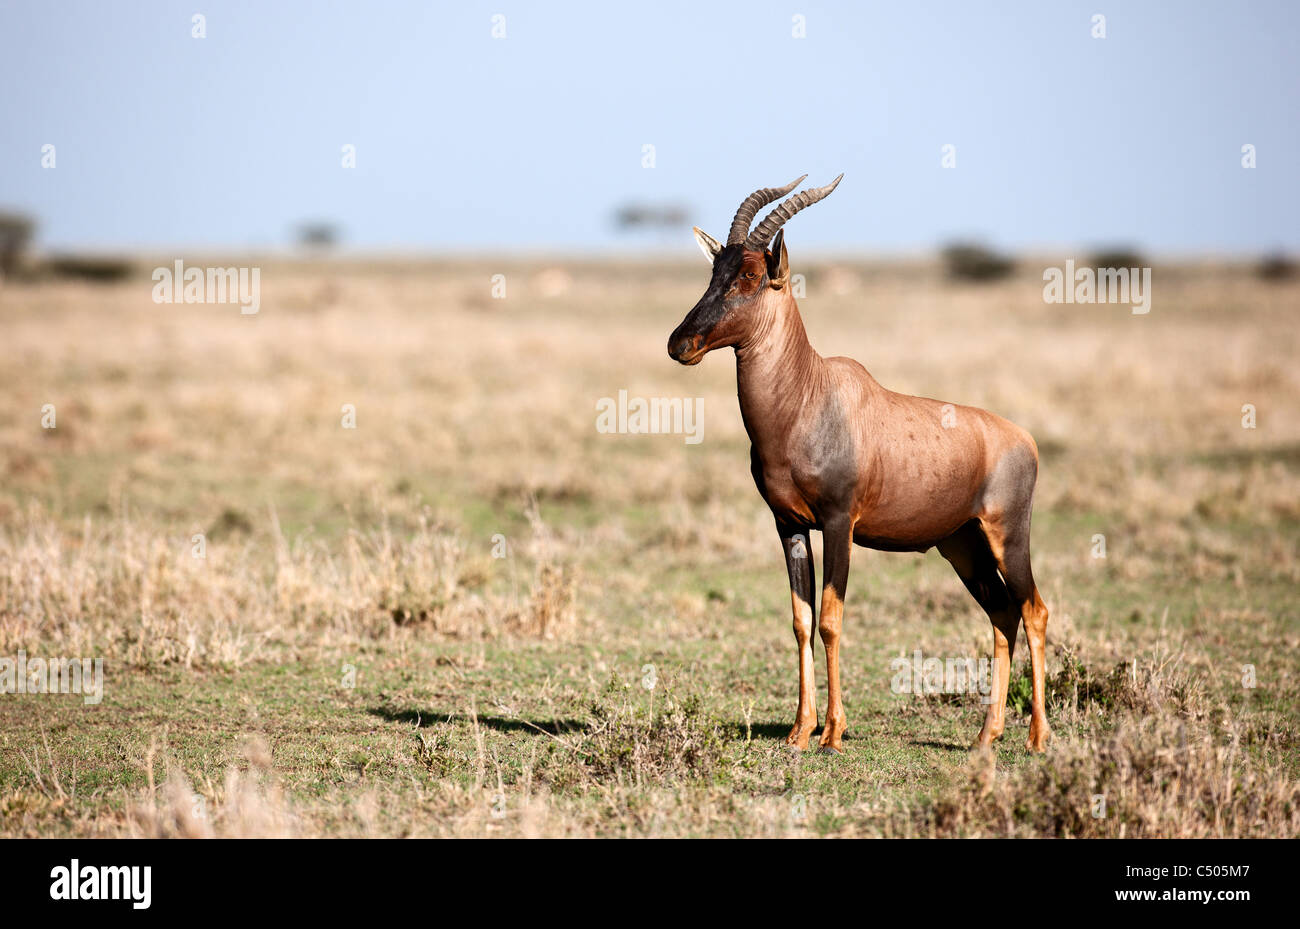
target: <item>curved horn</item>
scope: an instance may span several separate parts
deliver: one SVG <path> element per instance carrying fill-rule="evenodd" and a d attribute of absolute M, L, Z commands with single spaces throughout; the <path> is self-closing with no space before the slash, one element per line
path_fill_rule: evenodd
<path fill-rule="evenodd" d="M 749 236 L 745 244 L 747 248 L 757 251 L 764 251 L 772 238 L 781 226 L 798 212 L 829 195 L 836 187 L 844 175 L 842 173 L 833 181 L 824 187 L 814 188 L 799 192 L 773 209 Z"/>
<path fill-rule="evenodd" d="M 757 190 L 744 200 L 735 214 L 727 240 L 727 245 L 738 244 L 744 241 L 754 217 L 759 209 L 787 194 L 806 178 L 806 174 L 781 188 L 765 188 Z"/>

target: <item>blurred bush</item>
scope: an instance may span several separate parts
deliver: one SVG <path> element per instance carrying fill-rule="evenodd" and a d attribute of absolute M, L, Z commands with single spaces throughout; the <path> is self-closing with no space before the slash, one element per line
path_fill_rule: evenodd
<path fill-rule="evenodd" d="M 1148 261 L 1137 249 L 1127 246 L 1114 246 L 1100 249 L 1088 259 L 1087 266 L 1094 268 L 1141 268 L 1149 266 Z"/>
<path fill-rule="evenodd" d="M 942 250 L 941 254 L 947 268 L 948 276 L 953 279 L 971 281 L 991 281 L 1006 277 L 1014 269 L 1014 262 L 1009 258 L 999 254 L 980 244 L 959 242 L 947 245 Z"/>
<path fill-rule="evenodd" d="M 1257 268 L 1258 277 L 1265 280 L 1274 281 L 1286 280 L 1295 277 L 1297 269 L 1295 261 L 1284 253 L 1278 252 L 1266 256 L 1261 260 Z"/>
<path fill-rule="evenodd" d="M 98 283 L 112 283 L 126 278 L 133 272 L 133 264 L 125 259 L 108 256 L 55 255 L 49 258 L 45 263 L 45 269 L 51 274 L 57 277 L 77 278 Z"/>

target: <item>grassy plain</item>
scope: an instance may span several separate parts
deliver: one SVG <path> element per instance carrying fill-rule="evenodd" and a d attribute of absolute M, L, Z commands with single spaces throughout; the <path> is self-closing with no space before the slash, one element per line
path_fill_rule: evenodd
<path fill-rule="evenodd" d="M 104 700 L 91 706 L 75 695 L 0 694 L 0 835 L 774 835 L 1293 836 L 1300 832 L 1300 325 L 1300 282 L 1266 283 L 1235 266 L 1157 266 L 1149 315 L 1120 306 L 1045 305 L 1039 263 L 998 284 L 955 285 L 927 263 L 799 262 L 793 268 L 806 274 L 805 322 L 819 351 L 856 357 L 887 387 L 990 408 L 1033 431 L 1043 456 L 1034 523 L 1034 568 L 1048 605 L 1051 744 L 1045 758 L 1027 755 L 1023 638 L 1007 735 L 992 757 L 967 752 L 983 713 L 976 696 L 894 694 L 894 656 L 986 656 L 991 628 L 940 556 L 854 552 L 844 628 L 845 756 L 790 756 L 781 744 L 794 716 L 797 672 L 783 562 L 770 518 L 752 485 L 729 352 L 684 370 L 665 357 L 665 339 L 707 283 L 704 264 L 595 261 L 261 262 L 261 312 L 243 317 L 233 305 L 155 305 L 147 270 L 121 282 L 9 281 L 0 285 L 0 656 L 103 658 Z M 623 389 L 643 397 L 703 397 L 704 440 L 598 433 L 595 403 Z M 492 297 L 492 274 L 505 274 L 505 299 Z M 42 428 L 43 405 L 54 404 L 55 429 Z"/>

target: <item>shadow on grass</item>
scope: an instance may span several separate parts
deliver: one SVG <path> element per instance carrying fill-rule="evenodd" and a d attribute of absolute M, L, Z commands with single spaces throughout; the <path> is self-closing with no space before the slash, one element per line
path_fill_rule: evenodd
<path fill-rule="evenodd" d="M 910 742 L 916 746 L 943 750 L 951 752 L 958 752 L 965 753 L 971 751 L 971 746 L 967 743 L 955 741 L 921 740 L 915 739 Z"/>
<path fill-rule="evenodd" d="M 573 732 L 581 732 L 586 726 L 587 722 L 574 718 L 538 718 L 508 717 L 493 715 L 480 715 L 477 722 L 484 727 L 508 733 L 519 732 L 560 736 Z M 422 728 L 456 719 L 469 720 L 464 711 L 448 713 L 430 709 L 399 709 L 379 705 L 368 710 L 371 715 L 390 721 Z M 747 727 L 743 722 L 729 722 L 720 725 L 730 739 L 744 740 L 748 734 L 753 740 L 772 739 L 784 740 L 790 730 L 790 723 L 770 722 L 755 723 Z M 819 726 L 813 733 L 814 738 L 821 730 Z M 950 747 L 936 743 L 935 747 Z"/>
<path fill-rule="evenodd" d="M 571 718 L 551 719 L 530 719 L 480 715 L 477 720 L 481 726 L 503 732 L 526 732 L 559 735 L 580 730 L 584 727 L 583 721 Z M 448 713 L 421 709 L 396 709 L 389 707 L 372 707 L 368 712 L 372 715 L 394 722 L 398 722 L 421 728 L 458 718 L 468 720 L 463 712 Z"/>
<path fill-rule="evenodd" d="M 582 730 L 585 725 L 583 721 L 571 718 L 557 719 L 536 719 L 532 720 L 494 716 L 479 716 L 479 724 L 503 732 L 520 732 L 543 733 L 551 735 L 559 735 Z"/>
<path fill-rule="evenodd" d="M 791 729 L 791 724 L 777 722 L 755 723 L 748 727 L 743 723 L 732 722 L 724 724 L 723 728 L 733 738 L 743 740 L 748 733 L 753 739 L 774 738 L 784 739 L 789 733 Z"/>

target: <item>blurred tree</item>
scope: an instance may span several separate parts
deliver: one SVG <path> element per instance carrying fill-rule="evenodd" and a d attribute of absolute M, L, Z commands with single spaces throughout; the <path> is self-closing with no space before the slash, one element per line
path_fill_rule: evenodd
<path fill-rule="evenodd" d="M 0 212 L 0 275 L 9 275 L 15 270 L 35 228 L 35 222 L 29 217 L 18 213 Z"/>
<path fill-rule="evenodd" d="M 298 238 L 299 244 L 307 248 L 322 250 L 332 249 L 338 242 L 340 238 L 339 228 L 333 223 L 326 221 L 311 221 L 302 224 L 298 230 Z"/>
<path fill-rule="evenodd" d="M 630 203 L 618 208 L 615 213 L 615 226 L 622 231 L 634 231 L 640 229 L 679 229 L 688 223 L 688 210 L 683 206 L 671 204 L 661 205 Z"/>

